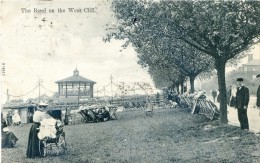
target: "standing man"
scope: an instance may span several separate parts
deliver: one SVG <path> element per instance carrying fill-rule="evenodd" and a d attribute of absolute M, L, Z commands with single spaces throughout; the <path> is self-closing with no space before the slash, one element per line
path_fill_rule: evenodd
<path fill-rule="evenodd" d="M 257 99 L 256 104 L 258 110 L 259 108 L 259 117 L 260 115 L 260 85 L 258 87 L 257 93 L 256 97 L 257 95 Z M 255 77 L 258 79 L 259 83 L 260 83 L 260 74 L 259 74 Z"/>
<path fill-rule="evenodd" d="M 242 130 L 249 130 L 249 126 L 248 122 L 247 111 L 249 100 L 249 90 L 248 88 L 244 86 L 243 82 L 243 78 L 238 78 L 237 80 L 238 86 L 236 96 L 236 106 L 238 113 L 238 118 L 240 123 L 241 129 Z"/>

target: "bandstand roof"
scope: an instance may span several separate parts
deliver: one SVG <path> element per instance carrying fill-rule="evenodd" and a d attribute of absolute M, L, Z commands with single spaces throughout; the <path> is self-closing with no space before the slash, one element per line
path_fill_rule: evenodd
<path fill-rule="evenodd" d="M 77 82 L 86 83 L 96 84 L 96 82 L 83 77 L 79 75 L 79 72 L 76 68 L 73 72 L 73 76 L 68 77 L 61 80 L 56 81 L 55 83 L 65 83 L 65 82 L 69 83 L 73 83 Z"/>

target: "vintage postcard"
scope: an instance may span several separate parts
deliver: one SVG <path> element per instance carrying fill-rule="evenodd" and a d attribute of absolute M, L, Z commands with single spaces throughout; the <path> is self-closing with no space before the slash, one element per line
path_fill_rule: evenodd
<path fill-rule="evenodd" d="M 249 115 L 250 132 L 240 131 L 237 110 L 228 105 L 227 116 L 232 123 L 220 127 L 219 120 L 221 113 L 219 100 L 219 88 L 217 82 L 217 72 L 214 67 L 209 68 L 210 74 L 205 78 L 195 76 L 190 83 L 191 76 L 178 77 L 192 69 L 197 69 L 193 65 L 186 70 L 175 71 L 176 66 L 182 61 L 176 59 L 174 63 L 168 58 L 162 61 L 163 56 L 156 55 L 168 51 L 175 51 L 175 45 L 169 43 L 173 40 L 156 33 L 167 33 L 172 27 L 164 23 L 170 21 L 167 14 L 174 16 L 174 12 L 164 12 L 160 5 L 165 5 L 165 11 L 171 6 L 170 1 L 126 1 L 104 0 L 0 0 L 1 26 L 0 30 L 1 98 L 1 118 L 2 122 L 1 135 L 1 162 L 8 162 L 114 162 L 118 163 L 139 162 L 145 163 L 166 162 L 256 162 L 260 161 L 259 149 L 259 119 L 257 107 L 255 103 L 258 85 L 257 74 L 259 67 L 259 45 L 248 54 L 235 66 L 226 68 L 230 74 L 226 79 L 227 86 L 236 84 L 236 78 L 243 73 L 231 74 L 243 69 L 254 68 L 243 76 L 250 90 Z M 150 28 L 142 28 L 141 19 L 150 23 Z M 191 63 L 189 60 L 180 66 L 184 67 Z M 161 15 L 166 15 L 167 19 L 158 19 Z M 117 27 L 117 33 L 113 35 L 113 27 Z M 129 23 L 135 27 L 128 31 Z M 186 58 L 178 54 L 177 59 Z M 208 59 L 206 63 L 211 64 L 212 60 Z M 194 62 L 200 62 L 204 56 Z M 185 51 L 192 49 L 185 46 Z M 205 60 L 198 65 L 205 64 Z M 120 20 L 118 14 L 122 14 Z M 231 93 L 228 99 L 232 99 Z M 132 18 L 131 14 L 137 16 Z"/>

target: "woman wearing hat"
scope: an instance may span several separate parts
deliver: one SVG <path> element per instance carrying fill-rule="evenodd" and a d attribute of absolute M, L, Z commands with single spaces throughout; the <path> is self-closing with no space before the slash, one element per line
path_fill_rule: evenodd
<path fill-rule="evenodd" d="M 29 135 L 27 150 L 26 154 L 27 158 L 32 158 L 39 157 L 41 156 L 39 140 L 38 135 L 40 124 L 44 117 L 44 113 L 43 111 L 44 107 L 43 105 L 39 105 L 36 112 L 34 113 L 33 118 L 33 124 L 30 130 Z"/>

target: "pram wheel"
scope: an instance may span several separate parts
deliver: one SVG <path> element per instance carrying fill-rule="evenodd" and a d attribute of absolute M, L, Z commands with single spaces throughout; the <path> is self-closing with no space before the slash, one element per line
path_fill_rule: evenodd
<path fill-rule="evenodd" d="M 58 139 L 56 145 L 58 148 L 57 154 L 65 154 L 65 152 L 67 149 L 67 144 L 65 138 L 65 133 L 64 132 L 58 136 Z"/>
<path fill-rule="evenodd" d="M 67 144 L 65 140 L 65 136 L 62 134 L 61 136 L 60 134 L 57 144 L 57 146 L 62 148 L 65 149 L 66 149 Z"/>
<path fill-rule="evenodd" d="M 39 140 L 39 148 L 40 156 L 42 157 L 46 157 L 47 155 L 47 147 L 46 149 L 47 145 L 46 147 L 46 141 L 42 140 Z"/>
<path fill-rule="evenodd" d="M 40 140 L 40 144 L 39 148 L 41 156 L 41 157 L 45 157 L 49 155 L 55 155 L 64 154 L 67 148 L 67 144 L 65 140 L 65 133 L 62 134 L 57 136 L 57 138 L 47 138 L 43 140 Z"/>

